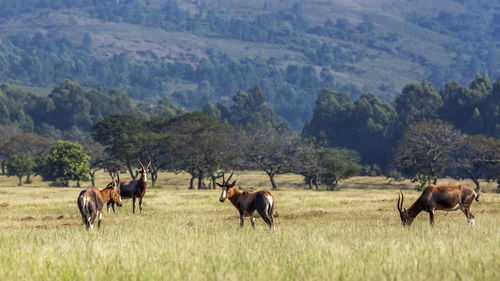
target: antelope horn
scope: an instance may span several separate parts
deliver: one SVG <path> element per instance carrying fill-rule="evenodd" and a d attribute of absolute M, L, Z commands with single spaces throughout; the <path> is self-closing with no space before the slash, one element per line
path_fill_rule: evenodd
<path fill-rule="evenodd" d="M 231 174 L 227 180 L 229 182 L 232 176 L 233 176 L 234 170 L 234 168 Z"/>
<path fill-rule="evenodd" d="M 149 160 L 149 162 L 146 168 L 146 169 L 150 169 L 149 168 L 151 164 L 151 160 Z"/>
<path fill-rule="evenodd" d="M 144 171 L 145 169 L 142 163 L 138 157 L 138 161 L 139 163 L 143 169 Z"/>

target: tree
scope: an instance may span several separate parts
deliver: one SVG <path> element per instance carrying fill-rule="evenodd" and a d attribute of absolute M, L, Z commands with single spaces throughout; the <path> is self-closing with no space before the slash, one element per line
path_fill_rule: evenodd
<path fill-rule="evenodd" d="M 469 178 L 473 181 L 476 186 L 476 191 L 479 195 L 481 189 L 479 179 L 488 175 L 494 166 L 498 164 L 500 157 L 500 140 L 482 135 L 477 135 L 473 136 L 467 136 L 465 139 L 465 144 L 462 150 L 458 152 L 457 159 L 457 167 L 466 173 Z"/>
<path fill-rule="evenodd" d="M 432 119 L 437 118 L 438 109 L 442 106 L 443 103 L 441 97 L 436 93 L 434 85 L 424 80 L 420 83 L 414 82 L 410 83 L 404 87 L 401 94 L 394 101 L 394 107 L 398 115 L 398 118 L 403 128 L 413 123 L 426 119 Z"/>
<path fill-rule="evenodd" d="M 227 119 L 232 126 L 243 128 L 255 126 L 268 126 L 274 128 L 280 125 L 280 119 L 271 107 L 265 103 L 266 97 L 259 85 L 257 85 L 252 89 L 248 90 L 248 92 L 240 91 L 235 95 L 233 97 L 234 104 L 230 106 L 229 116 L 221 116 L 221 119 Z"/>
<path fill-rule="evenodd" d="M 320 172 L 320 176 L 321 182 L 326 184 L 329 190 L 334 190 L 339 182 L 340 181 L 359 174 L 361 167 L 359 164 L 360 159 L 358 153 L 352 150 L 344 149 L 339 149 L 323 148 L 320 152 L 320 163 L 321 167 Z"/>
<path fill-rule="evenodd" d="M 407 176 L 420 183 L 420 188 L 432 180 L 435 185 L 437 181 L 437 178 L 443 174 L 446 169 L 450 164 L 450 153 L 460 150 L 465 143 L 465 135 L 454 128 L 451 124 L 438 120 L 425 120 L 408 126 L 403 133 L 402 137 L 399 141 L 395 151 L 394 161 L 395 167 L 399 169 Z"/>
<path fill-rule="evenodd" d="M 128 169 L 130 176 L 135 180 L 135 174 L 132 168 L 135 164 L 139 155 L 140 148 L 138 142 L 139 138 L 136 137 L 146 134 L 147 128 L 145 125 L 146 120 L 140 118 L 134 115 L 111 115 L 96 123 L 93 127 L 93 136 L 94 140 L 105 146 L 105 151 L 111 157 L 124 163 Z"/>
<path fill-rule="evenodd" d="M 19 180 L 19 186 L 23 185 L 22 184 L 22 176 L 28 176 L 26 183 L 30 183 L 29 176 L 33 174 L 33 170 L 35 162 L 33 160 L 29 155 L 23 154 L 16 154 L 9 158 L 7 162 L 7 176 L 17 176 Z"/>
<path fill-rule="evenodd" d="M 190 185 L 189 188 L 194 189 L 194 181 L 197 177 L 198 183 L 198 189 L 202 189 L 203 179 L 207 176 L 212 176 L 218 169 L 223 167 L 233 155 L 227 148 L 227 142 L 232 136 L 232 131 L 229 125 L 198 111 L 193 113 L 187 113 L 173 118 L 167 121 L 166 128 L 168 135 L 166 139 L 163 143 L 171 145 L 165 158 L 169 158 L 172 162 L 171 166 L 178 171 L 185 171 L 191 175 Z"/>
<path fill-rule="evenodd" d="M 80 144 L 63 141 L 58 141 L 55 147 L 51 151 L 47 158 L 39 159 L 38 166 L 38 171 L 44 181 L 52 181 L 53 186 L 69 186 L 69 180 L 87 180 L 89 173 L 89 156 L 84 153 Z"/>
<path fill-rule="evenodd" d="M 311 140 L 301 140 L 297 145 L 295 154 L 293 160 L 292 169 L 294 173 L 304 176 L 304 182 L 308 185 L 309 189 L 312 189 L 312 185 L 315 185 L 316 190 L 318 190 L 319 179 L 321 167 L 320 156 L 320 147 Z"/>
<path fill-rule="evenodd" d="M 262 170 L 268 175 L 273 189 L 277 188 L 275 181 L 275 176 L 281 174 L 293 171 L 293 158 L 295 151 L 295 143 L 299 140 L 294 132 L 287 128 L 279 128 L 275 129 L 267 127 L 250 128 L 245 132 L 241 132 L 239 140 L 236 144 L 240 150 L 240 154 L 247 163 L 251 163 L 257 168 Z"/>

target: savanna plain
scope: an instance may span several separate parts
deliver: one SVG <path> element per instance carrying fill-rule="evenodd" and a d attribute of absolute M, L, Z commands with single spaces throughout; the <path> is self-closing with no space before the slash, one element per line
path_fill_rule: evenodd
<path fill-rule="evenodd" d="M 76 200 L 81 188 L 54 188 L 35 177 L 33 183 L 18 187 L 16 178 L 1 177 L 0 190 L 0 280 L 500 280 L 500 195 L 495 193 L 495 183 L 483 183 L 484 193 L 470 208 L 476 219 L 475 227 L 469 227 L 463 212 L 436 212 L 434 227 L 430 227 L 428 213 L 421 213 L 410 228 L 402 228 L 396 206 L 398 193 L 401 188 L 405 194 L 405 207 L 409 207 L 419 195 L 411 182 L 396 182 L 380 177 L 356 177 L 342 183 L 339 191 L 317 191 L 305 190 L 300 176 L 292 175 L 277 176 L 278 190 L 270 190 L 274 196 L 278 215 L 275 219 L 276 230 L 270 231 L 260 217 L 256 222 L 256 229 L 252 229 L 248 218 L 244 227 L 240 229 L 238 212 L 229 202 L 219 203 L 220 190 L 186 190 L 190 178 L 185 174 L 161 173 L 156 187 L 147 189 L 142 213 L 132 214 L 132 200 L 124 200 L 124 206 L 115 213 L 104 213 L 101 229 L 88 232 L 82 224 Z M 270 189 L 266 174 L 254 172 L 236 172 L 233 177 L 240 188 Z M 102 189 L 111 179 L 103 173 L 98 175 L 96 185 Z M 452 180 L 440 179 L 437 184 L 457 183 Z M 474 187 L 470 182 L 463 181 L 467 186 Z"/>

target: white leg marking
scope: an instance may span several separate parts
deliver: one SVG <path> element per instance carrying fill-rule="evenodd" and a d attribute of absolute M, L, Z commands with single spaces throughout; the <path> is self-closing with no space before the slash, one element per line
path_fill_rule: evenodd
<path fill-rule="evenodd" d="M 102 218 L 102 213 L 99 213 L 99 218 L 98 216 L 99 222 Z"/>

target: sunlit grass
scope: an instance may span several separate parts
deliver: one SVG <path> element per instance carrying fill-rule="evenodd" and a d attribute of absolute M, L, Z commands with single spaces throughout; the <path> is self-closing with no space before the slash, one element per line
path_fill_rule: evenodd
<path fill-rule="evenodd" d="M 50 188 L 36 178 L 34 184 L 17 187 L 16 179 L 3 177 L 0 186 L 0 280 L 261 280 L 498 280 L 500 263 L 500 195 L 486 192 L 479 204 L 475 201 L 471 210 L 476 218 L 475 228 L 468 227 L 465 216 L 460 212 L 437 212 L 433 229 L 429 226 L 427 213 L 422 213 L 409 229 L 402 228 L 396 209 L 396 198 L 400 186 L 388 184 L 385 178 L 358 178 L 347 181 L 340 191 L 332 192 L 303 190 L 298 176 L 288 175 L 278 177 L 279 190 L 272 192 L 276 201 L 276 231 L 269 231 L 261 219 L 257 219 L 255 231 L 248 220 L 241 230 L 237 211 L 229 202 L 219 203 L 219 190 L 189 191 L 187 175 L 161 174 L 157 189 L 148 189 L 142 214 L 132 214 L 131 199 L 115 214 L 104 214 L 102 229 L 88 233 L 82 224 L 76 201 L 80 188 Z M 268 179 L 262 173 L 235 173 L 234 177 L 242 187 L 269 188 Z M 405 207 L 419 196 L 408 182 Z M 102 188 L 110 179 L 101 173 L 96 184 Z M 367 188 L 350 188 L 366 186 L 371 185 Z"/>

